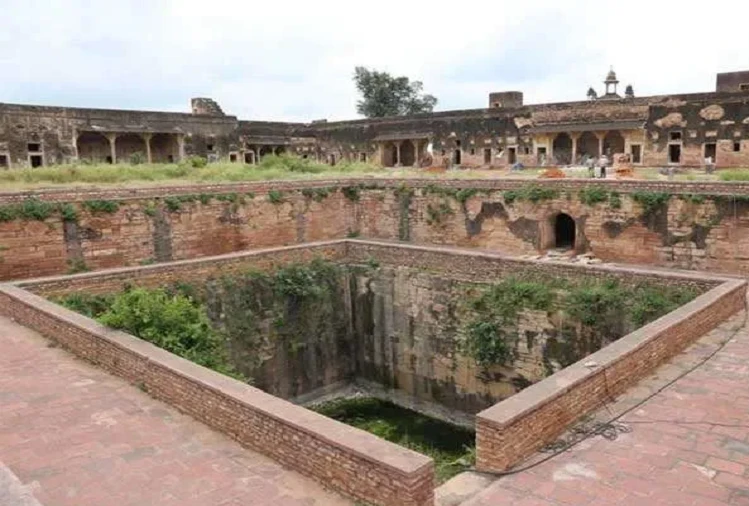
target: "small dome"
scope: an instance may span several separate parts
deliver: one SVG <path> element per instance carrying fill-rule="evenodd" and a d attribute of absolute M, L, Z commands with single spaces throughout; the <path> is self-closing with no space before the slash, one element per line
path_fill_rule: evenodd
<path fill-rule="evenodd" d="M 611 68 L 606 77 L 606 82 L 618 82 L 616 74 L 613 69 L 614 68 Z"/>

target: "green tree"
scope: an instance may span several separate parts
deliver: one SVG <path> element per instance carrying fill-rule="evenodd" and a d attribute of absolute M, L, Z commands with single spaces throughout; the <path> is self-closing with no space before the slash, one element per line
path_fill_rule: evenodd
<path fill-rule="evenodd" d="M 437 102 L 437 98 L 432 95 L 423 93 L 423 84 L 419 81 L 411 81 L 406 77 L 394 77 L 386 72 L 381 72 L 363 67 L 356 67 L 354 81 L 358 90 L 363 97 L 357 104 L 357 112 L 369 118 L 375 117 L 398 116 L 428 112 L 432 112 Z"/>

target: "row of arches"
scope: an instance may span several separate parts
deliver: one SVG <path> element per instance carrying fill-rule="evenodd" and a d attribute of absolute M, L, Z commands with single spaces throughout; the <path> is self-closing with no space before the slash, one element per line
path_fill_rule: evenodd
<path fill-rule="evenodd" d="M 582 133 L 576 140 L 571 135 L 565 132 L 557 134 L 552 143 L 552 150 L 555 163 L 562 165 L 569 165 L 574 163 L 578 163 L 588 157 L 592 157 L 597 158 L 604 154 L 610 156 L 616 153 L 624 153 L 625 147 L 625 139 L 619 131 L 614 130 L 606 133 L 601 142 L 594 132 L 587 131 Z M 576 142 L 576 146 L 572 145 Z"/>
<path fill-rule="evenodd" d="M 77 137 L 76 142 L 77 151 L 79 159 L 94 162 L 114 163 L 118 161 L 126 161 L 131 157 L 137 154 L 142 155 L 145 161 L 156 163 L 171 163 L 178 159 L 181 152 L 177 135 L 160 133 L 144 135 L 132 133 L 106 135 L 95 132 L 84 132 Z"/>

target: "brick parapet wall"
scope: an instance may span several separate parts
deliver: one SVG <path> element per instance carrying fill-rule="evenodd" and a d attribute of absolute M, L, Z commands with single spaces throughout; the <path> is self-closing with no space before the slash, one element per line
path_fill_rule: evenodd
<path fill-rule="evenodd" d="M 729 195 L 749 195 L 749 182 L 654 181 L 642 180 L 551 179 L 507 178 L 498 179 L 436 178 L 338 178 L 307 181 L 284 180 L 240 183 L 171 185 L 167 186 L 119 188 L 69 188 L 0 192 L 0 205 L 22 201 L 31 197 L 52 202 L 78 202 L 88 200 L 138 200 L 181 195 L 244 193 L 251 192 L 262 194 L 271 190 L 290 191 L 312 188 L 356 186 L 360 185 L 376 188 L 398 188 L 404 185 L 415 188 L 423 188 L 435 186 L 458 189 L 471 188 L 486 190 L 509 190 L 522 188 L 531 185 L 562 190 L 579 190 L 584 188 L 599 187 L 624 193 L 647 191 L 682 194 Z"/>
<path fill-rule="evenodd" d="M 266 271 L 294 263 L 305 263 L 317 258 L 338 261 L 344 259 L 347 251 L 347 241 L 329 241 L 227 254 L 223 255 L 144 266 L 118 268 L 90 273 L 39 278 L 19 282 L 15 285 L 39 295 L 51 297 L 77 292 L 101 294 L 117 292 L 126 284 L 152 288 L 168 285 L 177 282 L 191 282 L 202 281 L 209 278 L 237 274 L 251 270 Z"/>
<path fill-rule="evenodd" d="M 484 471 L 500 472 L 509 469 L 561 435 L 569 425 L 602 405 L 612 397 L 620 394 L 724 320 L 745 307 L 747 282 L 740 280 L 729 280 L 697 298 L 691 302 L 611 344 L 597 352 L 480 413 L 476 416 L 477 442 L 477 469 Z M 586 367 L 595 362 L 596 368 Z"/>
<path fill-rule="evenodd" d="M 111 269 L 89 273 L 41 278 L 20 281 L 14 284 L 41 296 L 50 297 L 77 292 L 103 294 L 119 291 L 127 284 L 154 288 L 177 282 L 198 282 L 213 277 L 228 275 L 254 270 L 266 271 L 293 263 L 303 263 L 318 258 L 340 263 L 367 263 L 373 260 L 385 264 L 446 272 L 453 278 L 470 282 L 488 283 L 509 276 L 525 276 L 537 274 L 563 278 L 584 277 L 588 278 L 615 279 L 627 284 L 649 281 L 672 286 L 691 286 L 703 291 L 717 286 L 732 278 L 710 275 L 700 272 L 679 271 L 661 268 L 573 264 L 552 261 L 542 262 L 517 258 L 490 252 L 447 247 L 425 246 L 391 242 L 351 239 L 343 239 L 228 254 L 152 265 Z"/>
<path fill-rule="evenodd" d="M 144 389 L 150 394 L 247 446 L 348 496 L 378 505 L 395 506 L 426 506 L 434 503 L 434 462 L 427 457 L 265 393 L 259 390 L 180 358 L 123 332 L 115 331 L 15 286 L 0 284 L 0 313 L 56 341 L 74 353 Z"/>
<path fill-rule="evenodd" d="M 488 283 L 508 276 L 525 276 L 539 274 L 563 278 L 581 277 L 607 279 L 617 279 L 624 283 L 631 284 L 647 281 L 656 282 L 661 285 L 692 286 L 700 290 L 707 290 L 733 279 L 729 277 L 712 275 L 702 272 L 693 272 L 653 267 L 633 266 L 571 264 L 567 262 L 539 261 L 518 258 L 490 252 L 447 247 L 427 246 L 376 241 L 349 239 L 346 257 L 347 261 L 364 263 L 372 259 L 395 266 L 404 266 L 448 272 L 452 278 L 473 282 Z"/>

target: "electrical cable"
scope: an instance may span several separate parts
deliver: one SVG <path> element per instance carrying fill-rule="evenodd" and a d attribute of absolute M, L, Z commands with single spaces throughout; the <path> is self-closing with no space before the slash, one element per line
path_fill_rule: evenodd
<path fill-rule="evenodd" d="M 670 423 L 675 424 L 690 423 L 717 426 L 736 427 L 735 425 L 706 422 L 682 422 L 671 420 L 647 420 L 619 422 L 622 417 L 630 413 L 685 377 L 700 368 L 722 351 L 727 345 L 741 330 L 746 328 L 749 318 L 749 299 L 745 296 L 744 314 L 742 323 L 732 331 L 729 337 L 724 340 L 712 351 L 695 364 L 648 395 L 606 422 L 596 422 L 589 425 L 582 424 L 570 429 L 571 434 L 568 438 L 559 440 L 541 448 L 540 452 L 552 452 L 543 458 L 521 467 L 501 472 L 471 470 L 491 476 L 501 477 L 515 475 L 532 469 L 571 449 L 589 438 L 600 435 L 608 440 L 614 440 L 622 433 L 628 433 L 633 430 L 627 424 Z M 606 393 L 609 401 L 604 401 L 603 406 L 612 414 L 609 403 L 613 397 L 609 393 L 607 376 L 604 368 L 604 380 Z M 737 427 L 747 427 L 739 425 Z"/>

